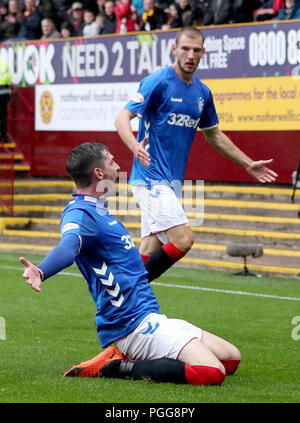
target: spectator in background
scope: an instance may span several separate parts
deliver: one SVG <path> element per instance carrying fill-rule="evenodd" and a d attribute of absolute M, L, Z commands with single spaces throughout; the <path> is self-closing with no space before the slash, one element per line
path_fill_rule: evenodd
<path fill-rule="evenodd" d="M 68 20 L 72 25 L 74 29 L 74 36 L 81 36 L 84 24 L 83 14 L 84 14 L 82 3 L 78 2 L 74 2 L 72 5 L 71 12 Z"/>
<path fill-rule="evenodd" d="M 278 16 L 273 19 L 283 20 L 300 19 L 300 0 L 285 0 L 284 5 L 284 7 L 278 11 Z"/>
<path fill-rule="evenodd" d="M 57 26 L 61 28 L 62 23 L 63 23 L 68 20 L 69 16 L 69 11 L 71 11 L 71 7 L 73 2 L 73 0 L 52 0 L 52 2 L 56 12 L 56 22 Z"/>
<path fill-rule="evenodd" d="M 144 7 L 144 11 L 142 15 L 142 23 L 140 29 L 140 30 L 147 31 L 159 29 L 161 29 L 163 25 L 167 23 L 168 17 L 168 15 L 162 10 L 157 7 L 153 0 L 144 0 L 143 3 Z"/>
<path fill-rule="evenodd" d="M 8 9 L 2 8 L 0 27 L 0 41 L 11 40 L 16 39 L 19 33 L 20 25 L 24 18 L 23 12 L 21 10 L 17 1 L 18 0 L 10 0 L 8 4 Z M 6 14 L 2 13 L 6 11 Z"/>
<path fill-rule="evenodd" d="M 29 40 L 33 40 L 40 39 L 42 35 L 41 22 L 44 17 L 41 11 L 36 8 L 34 0 L 25 0 L 25 4 L 24 19 L 20 26 L 20 28 L 18 36 L 25 39 Z"/>
<path fill-rule="evenodd" d="M 142 15 L 142 14 L 144 10 L 143 5 L 143 0 L 132 0 L 132 4 L 134 5 L 137 10 L 138 14 L 141 19 Z"/>
<path fill-rule="evenodd" d="M 181 16 L 181 11 L 178 3 L 171 3 L 168 8 L 169 12 L 168 13 L 168 19 L 166 24 L 162 25 L 162 30 L 167 30 L 173 28 L 180 28 L 184 25 L 183 24 Z"/>
<path fill-rule="evenodd" d="M 204 22 L 204 15 L 202 10 L 199 6 L 198 8 L 192 9 L 192 12 L 190 16 L 186 19 L 185 24 L 187 26 L 199 26 L 204 25 L 203 20 Z"/>
<path fill-rule="evenodd" d="M 57 21 L 57 15 L 55 6 L 52 0 L 35 0 L 35 7 L 43 14 L 44 18 L 49 18 L 54 22 L 56 23 Z"/>
<path fill-rule="evenodd" d="M 61 35 L 59 31 L 55 28 L 55 24 L 52 19 L 48 18 L 44 18 L 41 22 L 42 37 L 40 38 L 44 40 L 61 38 Z"/>
<path fill-rule="evenodd" d="M 205 24 L 207 25 L 212 24 L 216 25 L 221 24 L 225 24 L 230 23 L 231 19 L 231 14 L 232 10 L 233 0 L 212 0 L 209 12 L 208 12 L 205 20 Z"/>
<path fill-rule="evenodd" d="M 111 0 L 107 0 L 105 3 L 105 8 L 104 21 L 102 33 L 105 34 L 112 34 L 116 33 L 116 16 L 114 10 L 114 2 Z"/>
<path fill-rule="evenodd" d="M 208 6 L 210 6 L 211 0 L 189 0 L 189 4 L 191 9 L 194 10 L 202 6 L 199 5 L 208 4 Z"/>
<path fill-rule="evenodd" d="M 273 0 L 272 8 L 274 12 L 275 17 L 277 15 L 278 15 L 279 10 L 283 8 L 284 6 L 284 0 Z"/>
<path fill-rule="evenodd" d="M 115 6 L 114 10 L 116 17 L 116 33 L 121 34 L 129 32 L 138 31 L 140 24 L 140 20 L 136 8 L 131 4 L 131 0 L 118 0 Z"/>
<path fill-rule="evenodd" d="M 25 0 L 17 0 L 18 2 L 18 4 L 19 6 L 23 13 L 25 9 Z"/>
<path fill-rule="evenodd" d="M 259 8 L 261 3 L 260 0 L 233 0 L 232 4 L 231 21 L 233 23 L 253 22 L 254 19 L 253 16 L 254 11 Z"/>
<path fill-rule="evenodd" d="M 6 2 L 0 1 L 0 20 L 1 22 L 4 21 L 6 14 L 7 16 L 8 10 Z"/>
<path fill-rule="evenodd" d="M 98 35 L 102 35 L 104 30 L 105 16 L 100 13 L 98 13 L 96 17 L 97 29 Z"/>
<path fill-rule="evenodd" d="M 71 23 L 67 21 L 66 21 L 62 23 L 61 28 L 61 37 L 64 38 L 70 38 L 74 36 L 74 29 Z"/>
<path fill-rule="evenodd" d="M 9 0 L 8 5 L 8 15 L 6 16 L 6 20 L 7 20 L 15 25 L 15 32 L 18 33 L 21 22 L 24 20 L 24 14 L 17 0 Z"/>
<path fill-rule="evenodd" d="M 199 22 L 200 19 L 201 21 L 202 22 L 194 25 L 205 25 L 207 24 L 207 20 L 210 19 L 211 0 L 190 0 L 189 2 L 191 6 L 192 10 L 195 15 L 195 21 Z M 202 13 L 202 18 L 200 17 L 201 13 L 197 11 L 200 10 Z"/>
<path fill-rule="evenodd" d="M 84 10 L 84 23 L 82 31 L 82 35 L 85 37 L 92 36 L 97 36 L 99 32 L 98 24 L 97 24 L 94 12 L 90 9 L 86 9 L 88 10 Z"/>
<path fill-rule="evenodd" d="M 175 4 L 179 3 L 175 0 L 155 0 L 155 4 L 156 4 L 158 8 L 162 10 L 167 14 L 169 13 L 169 8 L 170 4 L 177 3 Z"/>
<path fill-rule="evenodd" d="M 254 11 L 253 16 L 253 20 L 256 21 L 263 21 L 272 19 L 278 14 L 278 10 L 284 7 L 284 0 L 259 0 L 260 6 Z"/>
<path fill-rule="evenodd" d="M 189 20 L 192 13 L 192 10 L 188 0 L 179 0 L 179 3 L 183 25 L 186 25 L 188 20 Z"/>
<path fill-rule="evenodd" d="M 106 0 L 97 0 L 97 14 L 100 14 L 104 15 L 105 13 L 105 6 Z"/>

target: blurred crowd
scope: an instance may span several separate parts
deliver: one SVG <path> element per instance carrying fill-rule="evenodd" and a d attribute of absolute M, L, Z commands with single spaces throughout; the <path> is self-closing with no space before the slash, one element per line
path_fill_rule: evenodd
<path fill-rule="evenodd" d="M 198 26 L 243 23 L 258 21 L 300 19 L 300 0 L 87 0 L 79 2 L 68 0 L 0 0 L 0 41 L 32 40 L 95 36 L 103 34 L 120 34 L 135 31 L 147 31 L 159 29 L 166 30 L 192 24 Z"/>

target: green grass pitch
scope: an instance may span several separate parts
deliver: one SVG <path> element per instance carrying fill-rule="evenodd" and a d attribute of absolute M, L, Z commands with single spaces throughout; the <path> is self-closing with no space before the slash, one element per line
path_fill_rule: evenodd
<path fill-rule="evenodd" d="M 22 267 L 18 260 L 19 255 L 0 253 L 0 324 L 0 403 L 300 403 L 299 375 L 300 337 L 300 316 L 297 323 L 295 317 L 300 315 L 300 280 L 266 277 L 258 278 L 237 276 L 229 273 L 174 267 L 159 279 L 159 284 L 153 284 L 153 289 L 159 300 L 162 312 L 170 317 L 182 318 L 224 338 L 237 345 L 242 354 L 242 362 L 237 373 L 227 377 L 221 386 L 194 386 L 152 383 L 143 381 L 73 378 L 62 378 L 63 373 L 73 365 L 96 355 L 100 350 L 94 321 L 95 307 L 84 282 L 75 266 L 45 282 L 40 293 L 31 290 L 22 278 Z M 26 255 L 36 265 L 41 260 L 40 256 Z"/>

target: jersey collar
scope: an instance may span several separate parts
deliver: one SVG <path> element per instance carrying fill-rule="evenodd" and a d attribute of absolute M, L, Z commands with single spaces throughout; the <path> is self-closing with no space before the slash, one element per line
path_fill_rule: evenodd
<path fill-rule="evenodd" d="M 72 195 L 73 200 L 78 201 L 85 201 L 90 203 L 94 203 L 97 207 L 99 209 L 104 209 L 107 214 L 107 204 L 105 204 L 105 199 L 87 195 L 74 193 Z"/>
<path fill-rule="evenodd" d="M 188 83 L 179 77 L 179 76 L 176 71 L 174 67 L 174 65 L 170 65 L 171 71 L 177 80 L 179 81 L 186 86 L 188 86 L 188 87 L 195 84 L 195 75 L 193 75 L 192 80 L 190 83 Z"/>

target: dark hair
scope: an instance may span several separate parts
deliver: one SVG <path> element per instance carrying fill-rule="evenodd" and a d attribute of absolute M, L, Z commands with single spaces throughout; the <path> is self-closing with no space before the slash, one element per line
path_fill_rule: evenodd
<path fill-rule="evenodd" d="M 71 37 L 74 33 L 74 26 L 70 23 L 72 22 L 64 21 L 61 26 L 60 30 L 65 29 L 69 30 Z"/>
<path fill-rule="evenodd" d="M 199 29 L 194 26 L 190 25 L 191 26 L 185 26 L 178 31 L 176 38 L 176 45 L 178 45 L 182 35 L 186 34 L 189 38 L 195 38 L 202 37 L 203 42 L 204 44 L 204 39 L 205 39 L 203 34 Z"/>
<path fill-rule="evenodd" d="M 84 188 L 90 185 L 92 181 L 93 171 L 95 167 L 103 167 L 104 154 L 103 153 L 108 151 L 108 147 L 103 144 L 94 142 L 88 142 L 80 145 L 73 149 L 69 156 L 67 160 L 67 164 L 66 168 L 68 173 L 75 183 L 78 188 Z"/>
<path fill-rule="evenodd" d="M 84 11 L 85 12 L 92 13 L 95 17 L 95 13 L 93 9 L 89 8 L 85 8 Z"/>
<path fill-rule="evenodd" d="M 203 20 L 203 16 L 204 17 L 202 9 L 198 8 L 194 8 L 193 10 L 192 8 L 192 12 L 186 20 L 186 22 L 185 20 L 186 26 L 196 26 L 201 24 Z M 200 23 L 195 23 L 195 21 L 200 21 Z"/>

